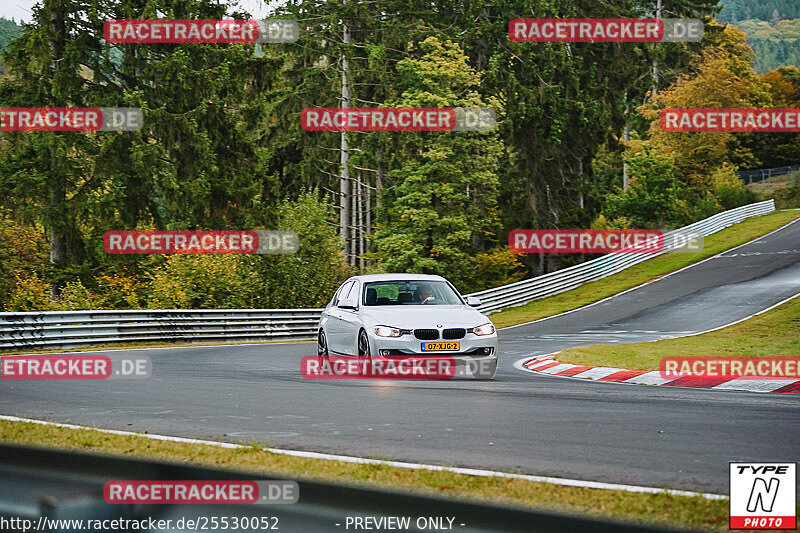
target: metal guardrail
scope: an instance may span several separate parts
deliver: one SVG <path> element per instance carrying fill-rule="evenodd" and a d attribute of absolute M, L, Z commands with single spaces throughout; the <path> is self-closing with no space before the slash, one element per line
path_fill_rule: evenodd
<path fill-rule="evenodd" d="M 401 529 L 408 532 L 429 531 L 428 527 L 416 521 L 420 518 L 453 518 L 452 530 L 466 533 L 492 532 L 527 533 L 638 533 L 668 531 L 651 526 L 640 526 L 511 507 L 476 503 L 337 484 L 298 480 L 299 498 L 298 503 L 279 505 L 214 505 L 162 504 L 114 505 L 106 503 L 102 493 L 105 482 L 113 480 L 275 480 L 270 474 L 223 470 L 158 462 L 0 444 L 0 523 L 14 519 L 31 521 L 29 531 L 56 533 L 71 531 L 171 532 L 202 529 L 198 527 L 177 526 L 179 520 L 204 520 L 211 525 L 210 517 L 225 517 L 230 524 L 238 516 L 236 532 L 265 531 L 262 517 L 270 517 L 268 524 L 281 532 L 296 533 L 342 532 L 352 528 L 345 527 L 347 517 L 409 517 L 409 527 Z M 115 519 L 134 521 L 142 526 L 113 529 Z M 87 527 L 88 520 L 100 520 L 101 527 Z M 25 530 L 12 524 L 10 530 Z M 80 528 L 75 521 L 82 520 Z"/>
<path fill-rule="evenodd" d="M 125 342 L 199 341 L 211 342 L 223 340 L 229 341 L 304 340 L 315 338 L 316 327 L 322 308 L 304 309 L 237 309 L 167 310 L 98 310 L 80 311 L 0 313 L 0 349 L 19 347 L 56 347 Z"/>
<path fill-rule="evenodd" d="M 750 184 L 765 181 L 771 178 L 789 174 L 791 183 L 794 184 L 797 178 L 796 179 L 795 173 L 800 174 L 800 165 L 796 165 L 794 166 L 781 167 L 766 169 L 760 169 L 739 171 L 737 172 L 741 180 L 746 184 Z"/>
<path fill-rule="evenodd" d="M 483 304 L 477 308 L 483 312 L 494 312 L 505 308 L 522 305 L 531 301 L 553 295 L 573 289 L 588 282 L 599 280 L 669 251 L 665 250 L 657 253 L 613 253 L 570 267 L 527 280 L 470 294 L 481 299 Z M 669 240 L 669 236 L 679 233 L 690 233 L 700 235 L 705 237 L 748 218 L 767 214 L 775 210 L 773 199 L 763 202 L 746 205 L 714 215 L 708 218 L 679 229 L 665 233 L 665 242 Z"/>
<path fill-rule="evenodd" d="M 229 341 L 306 340 L 314 339 L 321 308 L 308 309 L 258 309 L 77 311 L 0 313 L 0 349 L 31 347 L 53 348 L 104 343 L 181 341 L 210 342 Z M 490 313 L 570 290 L 589 282 L 599 280 L 668 251 L 657 253 L 626 253 L 610 254 L 564 269 L 523 281 L 466 295 L 481 297 L 480 311 Z M 723 212 L 680 229 L 665 233 L 665 238 L 679 232 L 707 236 L 748 218 L 774 212 L 774 200 L 769 200 Z"/>

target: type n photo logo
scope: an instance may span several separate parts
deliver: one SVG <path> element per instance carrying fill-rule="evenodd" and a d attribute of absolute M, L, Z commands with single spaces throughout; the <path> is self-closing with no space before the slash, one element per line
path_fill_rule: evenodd
<path fill-rule="evenodd" d="M 730 529 L 752 529 L 791 530 L 796 529 L 796 463 L 730 463 Z"/>

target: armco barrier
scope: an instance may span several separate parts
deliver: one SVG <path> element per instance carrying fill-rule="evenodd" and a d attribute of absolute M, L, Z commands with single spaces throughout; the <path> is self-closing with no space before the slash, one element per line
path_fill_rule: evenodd
<path fill-rule="evenodd" d="M 321 309 L 216 309 L 212 310 L 151 310 L 0 313 L 0 349 L 31 347 L 51 348 L 105 343 L 182 341 L 197 342 L 286 340 L 307 340 L 315 338 L 315 328 Z M 490 313 L 570 290 L 588 282 L 601 279 L 666 252 L 657 253 L 638 253 L 608 254 L 580 264 L 527 280 L 470 294 L 483 300 L 478 310 Z M 749 218 L 774 212 L 774 200 L 744 206 L 723 212 L 675 231 L 706 236 Z"/>
<path fill-rule="evenodd" d="M 530 279 L 499 287 L 478 292 L 468 295 L 479 297 L 482 303 L 479 309 L 483 312 L 494 312 L 505 308 L 522 305 L 531 301 L 570 290 L 588 282 L 604 278 L 637 264 L 667 252 L 667 250 L 657 253 L 629 253 L 607 254 L 595 259 L 564 269 Z M 747 205 L 720 213 L 677 230 L 665 233 L 665 242 L 668 235 L 676 233 L 691 233 L 707 236 L 746 219 L 767 214 L 775 210 L 774 199 Z"/>
<path fill-rule="evenodd" d="M 19 347 L 56 347 L 85 345 L 102 343 L 179 341 L 196 342 L 287 340 L 302 340 L 313 339 L 319 317 L 322 309 L 216 309 L 212 310 L 149 310 L 38 312 L 0 313 L 0 349 Z"/>

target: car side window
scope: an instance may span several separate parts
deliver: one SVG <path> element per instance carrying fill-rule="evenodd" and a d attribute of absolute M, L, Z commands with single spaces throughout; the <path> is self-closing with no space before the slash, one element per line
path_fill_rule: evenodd
<path fill-rule="evenodd" d="M 334 296 L 330 304 L 332 306 L 337 306 L 340 300 L 346 297 L 346 293 L 349 291 L 350 287 L 353 283 L 352 281 L 348 281 L 343 283 L 337 291 Z"/>
<path fill-rule="evenodd" d="M 348 292 L 347 298 L 354 300 L 357 307 L 359 303 L 358 298 L 360 288 L 360 284 L 358 281 L 354 281 Z"/>

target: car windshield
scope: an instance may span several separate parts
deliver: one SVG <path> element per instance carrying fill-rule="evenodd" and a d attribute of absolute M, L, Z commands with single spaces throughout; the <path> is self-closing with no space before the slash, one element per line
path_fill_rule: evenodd
<path fill-rule="evenodd" d="M 461 305 L 462 301 L 449 284 L 443 281 L 415 281 L 397 280 L 366 283 L 365 288 L 363 305 L 368 306 L 399 305 Z"/>

